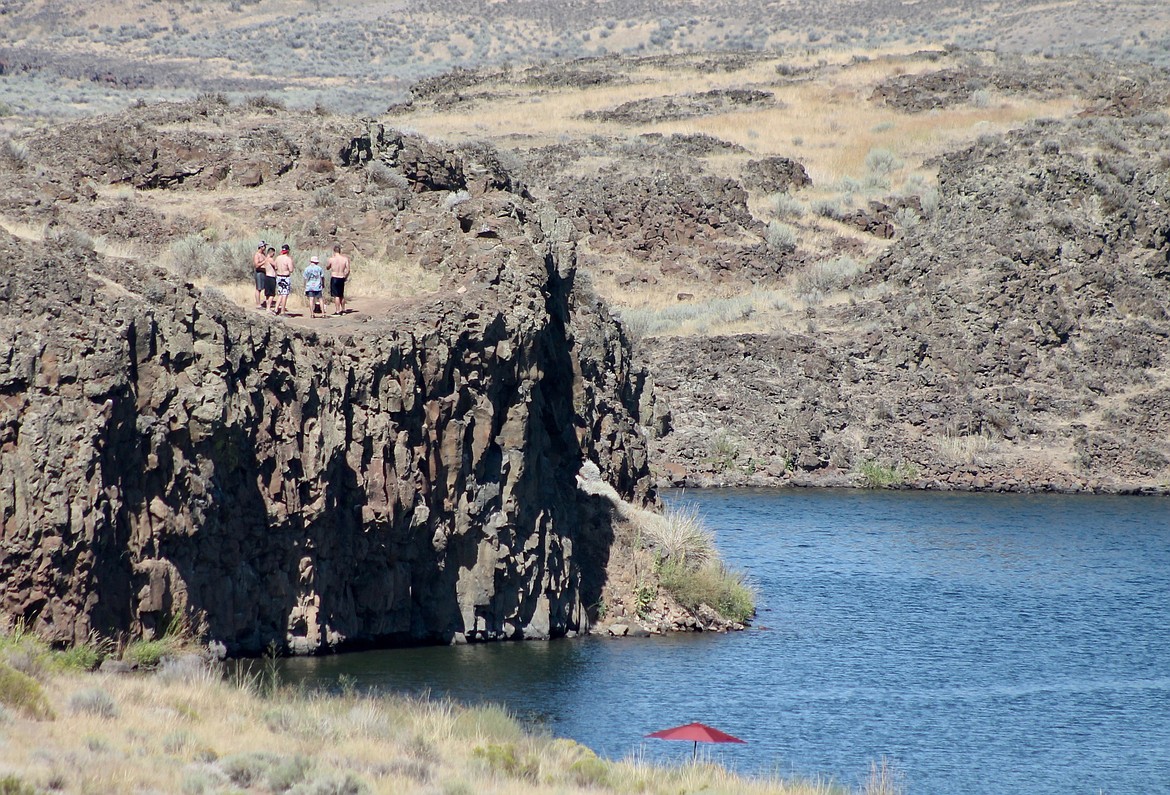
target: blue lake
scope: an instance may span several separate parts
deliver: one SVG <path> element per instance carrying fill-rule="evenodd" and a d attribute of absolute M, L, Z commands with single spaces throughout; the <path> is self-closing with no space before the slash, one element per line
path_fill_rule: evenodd
<path fill-rule="evenodd" d="M 996 495 L 820 490 L 718 490 L 666 494 L 667 502 L 695 504 L 706 518 L 727 561 L 747 571 L 760 592 L 756 628 L 741 633 L 613 640 L 598 639 L 386 651 L 287 661 L 286 678 L 331 686 L 344 674 L 359 686 L 503 703 L 521 716 L 616 759 L 635 753 L 671 762 L 689 758 L 690 745 L 642 739 L 647 732 L 698 719 L 748 740 L 744 746 L 713 746 L 708 755 L 742 772 L 828 778 L 856 787 L 873 761 L 890 760 L 910 793 L 1170 793 L 1170 500 L 1159 498 L 1051 495 Z"/>

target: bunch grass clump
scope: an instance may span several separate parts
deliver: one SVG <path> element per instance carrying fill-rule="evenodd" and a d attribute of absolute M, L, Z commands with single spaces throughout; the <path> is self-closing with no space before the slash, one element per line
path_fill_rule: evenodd
<path fill-rule="evenodd" d="M 756 592 L 746 583 L 742 574 L 729 569 L 720 558 L 714 543 L 714 537 L 694 505 L 668 506 L 661 516 L 646 512 L 641 521 L 642 541 L 655 555 L 659 586 L 672 596 L 679 605 L 690 611 L 698 611 L 703 604 L 731 622 L 746 623 L 755 613 Z"/>
<path fill-rule="evenodd" d="M 941 457 L 946 461 L 954 465 L 970 465 L 980 463 L 986 455 L 993 452 L 996 446 L 995 440 L 986 432 L 959 436 L 946 436 L 939 438 L 936 442 L 936 446 Z"/>
<path fill-rule="evenodd" d="M 721 560 L 710 560 L 698 566 L 688 566 L 680 559 L 667 559 L 661 562 L 659 569 L 660 583 L 682 606 L 690 610 L 697 610 L 702 605 L 706 605 L 728 620 L 746 624 L 755 614 L 755 591 L 745 582 L 742 574 L 729 569 Z"/>
<path fill-rule="evenodd" d="M 860 463 L 858 471 L 864 487 L 877 489 L 882 488 L 898 488 L 917 476 L 914 468 L 906 464 L 884 464 L 875 460 L 867 460 Z"/>
<path fill-rule="evenodd" d="M 655 551 L 660 560 L 676 561 L 687 567 L 696 568 L 710 562 L 716 555 L 713 535 L 707 528 L 696 507 L 692 505 L 667 507 L 657 521 L 647 522 L 644 531 L 644 542 Z"/>
<path fill-rule="evenodd" d="M 175 616 L 162 635 L 154 638 L 142 638 L 129 643 L 122 651 L 121 660 L 140 667 L 157 668 L 166 658 L 176 656 L 191 647 L 192 643 L 190 629 L 183 616 Z"/>
<path fill-rule="evenodd" d="M 0 661 L 0 705 L 12 709 L 28 718 L 35 720 L 53 720 L 54 713 L 39 682 L 31 676 L 15 669 Z"/>

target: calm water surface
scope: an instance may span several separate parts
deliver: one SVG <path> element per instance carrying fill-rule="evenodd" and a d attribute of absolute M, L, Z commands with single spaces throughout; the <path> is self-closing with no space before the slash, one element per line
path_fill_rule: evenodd
<path fill-rule="evenodd" d="M 1170 793 L 1170 500 L 1137 497 L 965 495 L 890 492 L 729 490 L 667 494 L 668 502 L 696 504 L 714 530 L 725 558 L 748 572 L 760 591 L 757 629 L 729 635 L 617 640 L 593 639 L 378 652 L 288 661 L 289 678 L 333 686 L 343 674 L 365 687 L 504 703 L 519 714 L 616 759 L 636 752 L 664 761 L 685 759 L 690 746 L 642 739 L 650 731 L 697 719 L 747 739 L 747 746 L 714 746 L 711 757 L 742 771 L 824 777 L 855 786 L 875 759 L 890 758 L 911 793 Z"/>

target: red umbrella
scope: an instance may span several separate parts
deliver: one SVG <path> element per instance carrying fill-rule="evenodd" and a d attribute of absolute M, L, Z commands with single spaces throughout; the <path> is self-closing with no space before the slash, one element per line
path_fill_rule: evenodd
<path fill-rule="evenodd" d="M 697 756 L 697 742 L 722 743 L 747 743 L 743 740 L 701 723 L 695 722 L 689 724 L 662 730 L 646 735 L 646 737 L 668 740 L 685 740 L 694 742 L 693 753 L 693 759 Z"/>

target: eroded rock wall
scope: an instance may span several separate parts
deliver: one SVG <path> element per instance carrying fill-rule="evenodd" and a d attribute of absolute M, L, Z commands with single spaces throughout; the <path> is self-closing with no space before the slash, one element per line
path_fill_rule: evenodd
<path fill-rule="evenodd" d="M 312 333 L 233 305 L 212 290 L 203 292 L 159 270 L 133 272 L 73 245 L 67 233 L 34 245 L 0 241 L 5 260 L 15 264 L 0 275 L 0 612 L 59 642 L 83 639 L 89 632 L 161 632 L 175 616 L 187 616 L 198 630 L 238 653 L 256 653 L 272 642 L 302 653 L 349 644 L 547 637 L 582 631 L 602 586 L 610 539 L 605 512 L 590 508 L 573 478 L 583 459 L 594 460 L 623 495 L 639 502 L 651 498 L 645 447 L 635 419 L 644 378 L 631 363 L 608 313 L 575 291 L 571 244 L 533 239 L 511 247 L 465 289 L 404 313 L 396 323 L 353 334 Z"/>

